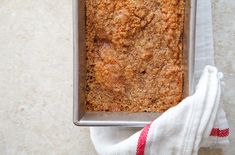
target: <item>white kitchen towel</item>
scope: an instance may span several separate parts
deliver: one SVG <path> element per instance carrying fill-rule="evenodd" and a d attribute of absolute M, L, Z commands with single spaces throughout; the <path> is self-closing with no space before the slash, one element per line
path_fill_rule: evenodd
<path fill-rule="evenodd" d="M 196 41 L 195 48 L 196 46 L 195 53 L 195 65 L 194 72 L 195 70 L 194 76 L 195 80 L 194 78 L 195 83 L 196 85 L 201 75 L 203 70 L 206 65 L 215 65 L 214 58 L 214 53 L 213 36 L 212 17 L 211 4 L 211 0 L 197 0 L 196 27 Z"/>
<path fill-rule="evenodd" d="M 217 68 L 210 66 L 206 66 L 201 77 L 196 89 L 196 91 L 193 96 L 188 97 L 176 106 L 168 110 L 150 124 L 141 130 L 128 137 L 128 134 L 132 134 L 131 129 L 126 128 L 91 128 L 91 138 L 97 151 L 101 155 L 174 155 L 186 155 L 197 154 L 200 147 L 228 144 L 229 127 L 224 112 L 220 103 L 222 73 L 218 73 Z"/>
<path fill-rule="evenodd" d="M 176 154 L 196 154 L 200 146 L 217 146 L 221 144 L 227 144 L 228 142 L 227 136 L 229 135 L 229 130 L 225 114 L 222 108 L 221 102 L 219 102 L 221 90 L 220 91 L 222 74 L 218 74 L 216 68 L 212 67 L 207 67 L 204 71 L 195 94 L 181 102 L 178 106 L 170 109 L 157 119 L 150 125 L 148 125 L 139 132 L 140 128 L 123 128 L 107 127 L 91 128 L 91 138 L 97 151 L 101 155 L 110 155 L 114 154 L 117 155 L 146 154 L 144 155 L 153 154 L 161 155 Z M 196 38 L 195 69 L 195 83 L 198 81 L 203 69 L 207 65 L 214 65 L 213 35 L 212 30 L 211 1 L 209 0 L 197 0 L 197 15 Z M 191 123 L 191 126 L 187 126 L 186 123 Z M 201 109 L 200 111 L 196 111 L 195 109 Z M 198 105 L 194 106 L 196 101 Z"/>

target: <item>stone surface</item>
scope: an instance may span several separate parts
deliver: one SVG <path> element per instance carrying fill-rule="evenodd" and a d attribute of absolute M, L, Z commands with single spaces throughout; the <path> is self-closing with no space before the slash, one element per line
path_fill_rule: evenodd
<path fill-rule="evenodd" d="M 212 6 L 213 10 L 213 27 L 214 31 L 215 53 L 215 57 L 216 65 L 224 74 L 224 80 L 226 84 L 224 94 L 224 105 L 227 115 L 230 127 L 231 134 L 230 139 L 231 144 L 227 147 L 224 148 L 224 154 L 228 155 L 232 155 L 235 151 L 235 147 L 233 147 L 235 144 L 235 88 L 235 42 L 234 44 L 235 38 L 235 0 L 228 0 L 224 1 L 218 0 L 213 0 Z"/>
<path fill-rule="evenodd" d="M 3 155 L 86 155 L 95 155 L 95 151 L 90 141 L 88 128 L 80 128 L 73 125 L 72 120 L 72 82 L 72 61 L 72 0 L 42 0 L 38 1 L 26 0 L 1 0 L 0 3 L 0 61 L 0 114 L 0 154 Z"/>
<path fill-rule="evenodd" d="M 89 132 L 88 128 L 80 128 L 73 125 L 72 120 L 72 13 L 72 0 L 42 0 L 38 1 L 26 0 L 0 0 L 0 89 L 0 154 L 9 155 L 13 155 L 17 154 L 22 155 L 42 155 L 46 154 L 51 155 L 96 155 L 95 151 L 89 138 Z M 235 46 L 234 42 L 235 38 L 235 0 L 222 1 L 218 0 L 213 0 L 213 15 L 216 59 L 216 63 L 219 69 L 224 72 L 224 79 L 226 83 L 224 102 L 230 125 L 232 131 L 231 138 L 231 145 L 224 149 L 225 154 L 230 155 L 235 151 L 235 135 L 234 136 L 235 123 Z"/>

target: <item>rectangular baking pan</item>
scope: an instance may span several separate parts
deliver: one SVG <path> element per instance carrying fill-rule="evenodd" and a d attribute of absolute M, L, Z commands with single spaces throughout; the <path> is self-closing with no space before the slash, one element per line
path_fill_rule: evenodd
<path fill-rule="evenodd" d="M 86 86 L 86 56 L 85 33 L 85 19 L 86 21 L 85 12 L 85 0 L 73 0 L 73 19 L 74 55 L 74 62 L 73 66 L 74 70 L 74 79 L 73 88 L 74 96 L 73 100 L 74 104 L 74 109 L 73 121 L 75 125 L 82 126 L 119 126 L 138 127 L 142 127 L 149 123 L 160 115 L 160 113 L 145 113 L 141 112 L 139 113 L 117 112 L 85 112 L 85 106 L 86 98 L 85 100 Z M 194 90 L 193 78 L 194 68 L 195 33 L 196 17 L 196 0 L 186 0 L 185 17 L 184 25 L 183 44 L 183 57 L 184 73 L 183 96 L 185 97 L 191 94 Z"/>

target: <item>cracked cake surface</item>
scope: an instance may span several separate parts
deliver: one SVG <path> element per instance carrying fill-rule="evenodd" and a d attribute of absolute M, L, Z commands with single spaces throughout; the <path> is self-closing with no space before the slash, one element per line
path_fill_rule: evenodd
<path fill-rule="evenodd" d="M 114 112 L 118 111 L 137 112 L 162 112 L 175 105 L 181 101 L 182 97 L 183 76 L 182 65 L 182 40 L 185 0 L 86 0 L 86 41 L 87 63 L 87 80 L 86 111 L 107 111 Z"/>

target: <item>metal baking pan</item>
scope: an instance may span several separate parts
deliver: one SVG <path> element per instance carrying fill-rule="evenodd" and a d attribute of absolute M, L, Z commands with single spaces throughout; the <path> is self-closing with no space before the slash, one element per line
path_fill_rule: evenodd
<path fill-rule="evenodd" d="M 73 121 L 75 125 L 82 126 L 119 126 L 138 127 L 142 127 L 150 122 L 160 115 L 160 113 L 145 113 L 141 112 L 139 113 L 117 112 L 85 112 L 85 106 L 86 98 L 85 100 L 86 86 L 86 62 L 85 29 L 85 0 L 73 0 L 73 18 L 74 56 L 74 72 L 74 89 L 74 110 Z M 196 8 L 196 0 L 186 0 L 185 17 L 184 25 L 183 46 L 183 53 L 184 75 L 183 97 L 190 95 L 194 90 L 193 86 L 194 60 L 194 52 L 195 48 L 194 46 L 195 42 Z"/>

